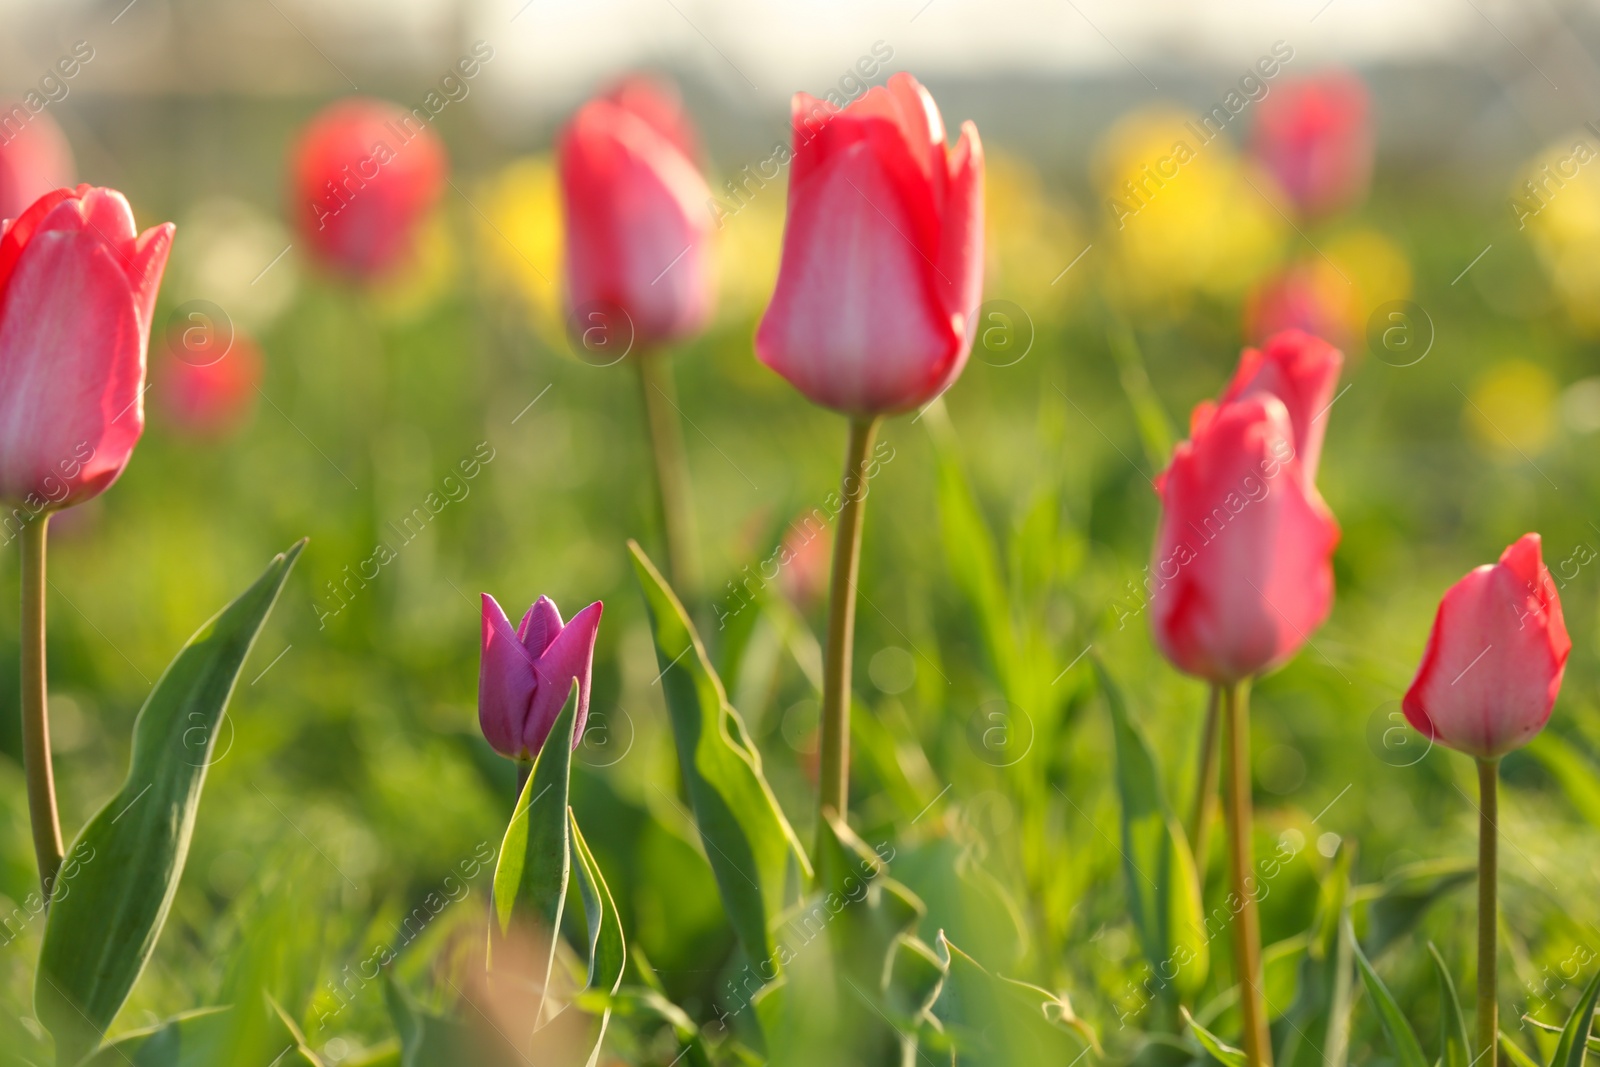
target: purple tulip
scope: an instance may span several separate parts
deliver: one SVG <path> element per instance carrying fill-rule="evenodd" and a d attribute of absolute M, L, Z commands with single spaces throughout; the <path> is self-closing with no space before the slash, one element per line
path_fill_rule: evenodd
<path fill-rule="evenodd" d="M 543 595 L 530 608 L 514 632 L 503 609 L 490 594 L 482 594 L 482 642 L 479 690 L 480 727 L 492 747 L 501 754 L 518 761 L 531 761 L 541 749 L 565 703 L 575 678 L 580 685 L 573 746 L 583 734 L 588 708 L 593 655 L 603 603 L 592 603 L 563 625 L 557 606 Z"/>

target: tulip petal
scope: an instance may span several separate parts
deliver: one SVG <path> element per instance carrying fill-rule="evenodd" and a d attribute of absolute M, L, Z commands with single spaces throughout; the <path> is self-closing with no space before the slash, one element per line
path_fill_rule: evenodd
<path fill-rule="evenodd" d="M 151 326 L 155 304 L 175 232 L 175 225 L 169 222 L 152 228 L 136 239 L 131 252 L 124 264 L 140 313 L 141 322 L 147 336 Z"/>
<path fill-rule="evenodd" d="M 57 189 L 38 199 L 17 218 L 8 222 L 0 238 L 0 297 L 4 294 L 22 251 L 42 222 L 62 201 L 70 199 L 76 194 L 70 189 Z"/>
<path fill-rule="evenodd" d="M 1222 403 L 1265 393 L 1277 396 L 1287 407 L 1294 430 L 1296 455 L 1300 458 L 1302 471 L 1308 481 L 1314 482 L 1327 423 L 1326 417 L 1343 363 L 1343 354 L 1324 340 L 1299 330 L 1286 330 L 1269 338 L 1263 350 L 1247 349 L 1242 355 L 1238 369 L 1222 397 Z"/>
<path fill-rule="evenodd" d="M 806 195 L 791 198 L 777 289 L 756 337 L 757 356 L 814 401 L 847 413 L 903 411 L 933 396 L 948 381 L 964 347 L 964 334 L 935 291 L 935 284 L 955 284 L 955 279 L 939 278 L 938 269 L 911 237 L 907 210 L 873 148 L 863 140 L 822 165 Z"/>
<path fill-rule="evenodd" d="M 528 760 L 533 752 L 523 742 L 523 734 L 538 683 L 532 662 L 501 607 L 493 597 L 485 593 L 482 597 L 482 615 L 479 702 L 480 726 L 485 737 L 496 751 L 510 758 Z"/>
<path fill-rule="evenodd" d="M 579 682 L 580 689 L 574 737 L 574 748 L 582 738 L 588 711 L 593 656 L 603 605 L 598 601 L 577 612 L 556 637 L 534 667 L 538 680 L 538 686 L 522 735 L 522 742 L 529 752 L 538 752 L 562 709 L 574 678 Z"/>
<path fill-rule="evenodd" d="M 143 430 L 142 395 L 146 342 L 134 296 L 121 265 L 98 234 L 70 230 L 36 232 L 26 246 L 0 296 L 0 498 L 22 502 L 32 495 L 51 507 L 66 506 L 94 495 L 117 479 Z"/>
<path fill-rule="evenodd" d="M 536 661 L 545 652 L 564 626 L 556 605 L 546 596 L 540 596 L 524 616 L 517 630 L 517 636 L 532 660 Z"/>
<path fill-rule="evenodd" d="M 606 94 L 606 99 L 645 122 L 654 132 L 672 144 L 684 158 L 694 160 L 700 153 L 698 137 L 683 108 L 681 98 L 671 83 L 644 76 L 635 75 L 623 79 Z"/>
<path fill-rule="evenodd" d="M 971 121 L 963 124 L 960 137 L 948 163 L 949 182 L 944 211 L 938 258 L 941 276 L 936 285 L 949 314 L 961 316 L 965 332 L 971 334 L 975 328 L 974 319 L 982 298 L 984 251 L 984 155 L 976 127 Z"/>

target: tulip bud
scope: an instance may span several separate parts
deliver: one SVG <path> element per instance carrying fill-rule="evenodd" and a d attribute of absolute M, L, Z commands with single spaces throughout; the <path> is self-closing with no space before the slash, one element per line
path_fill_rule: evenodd
<path fill-rule="evenodd" d="M 74 184 L 74 163 L 69 143 L 58 125 L 47 111 L 32 116 L 20 129 L 14 129 L 10 115 L 6 115 L 6 124 L 0 127 L 0 219 L 16 219 L 36 200 L 52 190 Z"/>
<path fill-rule="evenodd" d="M 1323 215 L 1355 203 L 1365 195 L 1372 174 L 1374 142 L 1369 115 L 1369 95 L 1363 82 L 1353 75 L 1336 73 L 1314 78 L 1289 81 L 1275 88 L 1260 102 L 1251 150 L 1257 161 L 1269 171 L 1303 216 Z"/>
<path fill-rule="evenodd" d="M 239 427 L 251 411 L 262 372 L 261 356 L 253 341 L 241 333 L 235 333 L 225 352 L 207 353 L 198 358 L 186 350 L 180 353 L 170 348 L 156 394 L 168 418 L 180 430 L 195 437 L 220 437 Z"/>
<path fill-rule="evenodd" d="M 130 206 L 118 191 L 84 185 L 48 193 L 0 231 L 0 502 L 39 513 L 78 504 L 109 488 L 124 469 L 144 427 L 143 395 L 148 341 L 155 300 L 175 229 L 167 222 L 138 235 Z"/>
<path fill-rule="evenodd" d="M 1296 430 L 1283 400 L 1269 392 L 1250 390 L 1251 394 L 1218 407 L 1207 402 L 1194 409 L 1190 439 L 1177 445 L 1171 464 L 1156 482 L 1163 506 L 1152 568 L 1152 626 L 1160 651 L 1182 671 L 1219 684 L 1230 684 L 1272 669 L 1290 658 L 1329 614 L 1333 593 L 1332 554 L 1340 535 L 1334 519 L 1301 466 L 1294 443 Z"/>
<path fill-rule="evenodd" d="M 402 267 L 414 253 L 419 227 L 442 195 L 449 163 L 425 109 L 407 110 L 382 100 L 351 98 L 334 103 L 317 114 L 304 128 L 293 151 L 290 178 L 291 212 L 302 240 L 326 266 L 360 279 L 373 280 Z"/>
<path fill-rule="evenodd" d="M 1294 434 L 1294 451 L 1308 484 L 1315 481 L 1326 425 L 1326 413 L 1332 401 L 1343 361 L 1342 353 L 1322 339 L 1299 330 L 1287 330 L 1270 337 L 1262 349 L 1245 349 L 1233 378 L 1221 396 L 1222 405 L 1254 395 L 1271 394 L 1282 400 L 1289 414 Z"/>
<path fill-rule="evenodd" d="M 565 247 L 567 303 L 587 326 L 593 315 L 625 314 L 628 324 L 600 323 L 629 333 L 635 344 L 643 350 L 694 334 L 703 327 L 712 309 L 713 275 L 711 193 L 695 162 L 695 136 L 671 87 L 632 77 L 610 92 L 583 105 L 562 133 L 558 145 L 561 190 L 567 230 Z"/>
<path fill-rule="evenodd" d="M 594 602 L 564 624 L 552 600 L 542 596 L 530 608 L 514 632 L 501 606 L 489 594 L 483 594 L 479 694 L 480 727 L 494 750 L 511 759 L 528 762 L 538 755 L 566 701 L 575 678 L 580 685 L 573 747 L 583 735 L 588 710 L 593 653 L 603 604 Z"/>
<path fill-rule="evenodd" d="M 756 335 L 757 356 L 814 402 L 857 417 L 905 411 L 927 403 L 954 382 L 969 355 L 982 288 L 984 161 L 976 127 L 966 122 L 954 150 L 946 147 L 944 125 L 932 96 L 908 73 L 896 73 L 885 87 L 874 87 L 842 111 L 801 92 L 793 100 L 794 147 L 782 256 L 776 290 Z"/>
<path fill-rule="evenodd" d="M 1402 702 L 1407 721 L 1429 738 L 1481 759 L 1494 759 L 1527 743 L 1544 727 L 1559 691 L 1571 643 L 1565 628 L 1560 600 L 1550 574 L 1542 562 L 1540 535 L 1529 532 L 1506 549 L 1496 564 L 1477 567 L 1452 586 L 1441 600 L 1418 672 Z"/>

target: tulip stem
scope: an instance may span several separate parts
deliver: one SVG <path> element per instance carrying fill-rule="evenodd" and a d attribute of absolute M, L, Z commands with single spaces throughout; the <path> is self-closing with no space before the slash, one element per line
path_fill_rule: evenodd
<path fill-rule="evenodd" d="M 848 811 L 849 748 L 852 661 L 857 582 L 867 486 L 863 470 L 880 422 L 876 415 L 851 419 L 846 460 L 842 477 L 842 502 L 834 546 L 824 672 L 821 743 L 819 840 L 827 817 L 845 818 Z"/>
<path fill-rule="evenodd" d="M 1262 984 L 1259 917 L 1254 892 L 1252 841 L 1253 824 L 1251 792 L 1248 681 L 1221 686 L 1220 696 L 1226 722 L 1227 806 L 1231 888 L 1239 906 L 1233 924 L 1235 964 L 1239 983 L 1244 1049 L 1249 1067 L 1271 1067 L 1272 1062 Z"/>
<path fill-rule="evenodd" d="M 21 700 L 24 759 L 31 822 L 43 895 L 48 900 L 64 855 L 55 790 L 49 734 L 46 671 L 46 551 L 48 512 L 23 526 L 21 533 Z"/>
<path fill-rule="evenodd" d="M 1477 760 L 1480 791 L 1480 812 L 1478 931 L 1477 1010 L 1476 1015 L 1479 1049 L 1476 1067 L 1496 1067 L 1498 1056 L 1497 946 L 1497 894 L 1498 758 Z"/>
<path fill-rule="evenodd" d="M 1209 837 L 1215 809 L 1220 770 L 1220 750 L 1218 741 L 1221 725 L 1221 686 L 1212 685 L 1209 692 L 1206 715 L 1201 744 L 1200 765 L 1189 831 L 1189 840 L 1200 889 L 1204 889 L 1209 847 Z"/>
<path fill-rule="evenodd" d="M 639 375 L 648 435 L 654 464 L 659 514 L 666 550 L 669 579 L 679 598 L 692 607 L 698 600 L 699 578 L 689 474 L 672 371 L 665 354 L 658 352 L 639 352 L 632 357 Z"/>

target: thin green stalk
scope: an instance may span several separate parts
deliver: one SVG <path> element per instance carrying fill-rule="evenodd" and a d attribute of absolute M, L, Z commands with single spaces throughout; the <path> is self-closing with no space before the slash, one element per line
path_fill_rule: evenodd
<path fill-rule="evenodd" d="M 47 702 L 46 661 L 46 536 L 49 515 L 45 514 L 25 525 L 21 532 L 21 699 L 24 760 L 31 822 L 42 888 L 47 901 L 64 856 L 52 767 Z"/>
<path fill-rule="evenodd" d="M 842 503 L 834 545 L 824 675 L 821 731 L 820 810 L 824 816 L 846 817 L 848 806 L 850 693 L 857 579 L 867 486 L 863 470 L 877 430 L 878 417 L 852 418 L 842 483 Z"/>
<path fill-rule="evenodd" d="M 1220 728 L 1221 687 L 1214 685 L 1210 688 L 1201 745 L 1200 764 L 1188 836 L 1200 885 L 1203 891 L 1209 850 L 1209 837 L 1215 809 L 1220 767 L 1220 753 L 1218 739 Z"/>
<path fill-rule="evenodd" d="M 1497 887 L 1498 759 L 1481 759 L 1477 761 L 1480 791 L 1480 808 L 1477 1004 L 1476 1014 L 1478 1045 L 1477 1067 L 1496 1067 L 1498 1058 L 1497 945 Z"/>
<path fill-rule="evenodd" d="M 659 515 L 666 547 L 669 580 L 680 599 L 693 610 L 700 594 L 700 579 L 695 526 L 687 461 L 672 369 L 664 352 L 640 352 L 631 357 L 638 371 L 655 474 Z"/>
<path fill-rule="evenodd" d="M 1231 888 L 1240 906 L 1233 923 L 1235 963 L 1239 981 L 1244 1050 L 1249 1067 L 1271 1067 L 1272 1056 L 1264 1001 L 1259 919 L 1254 892 L 1252 841 L 1253 823 L 1251 793 L 1248 681 L 1222 687 L 1221 698 L 1226 720 L 1227 812 Z"/>

